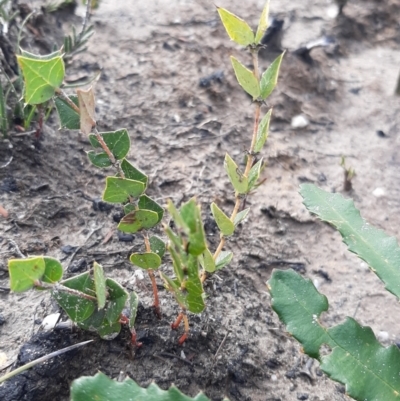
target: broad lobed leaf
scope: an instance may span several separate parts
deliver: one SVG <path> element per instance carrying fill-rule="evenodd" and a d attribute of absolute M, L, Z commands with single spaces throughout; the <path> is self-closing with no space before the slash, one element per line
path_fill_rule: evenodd
<path fill-rule="evenodd" d="M 373 272 L 384 282 L 386 289 L 392 293 L 400 299 L 400 248 L 395 237 L 389 237 L 384 231 L 377 229 L 370 225 L 361 217 L 360 212 L 356 209 L 352 200 L 343 198 L 340 194 L 329 193 L 311 184 L 303 184 L 300 188 L 300 192 L 304 199 L 304 204 L 310 212 L 315 214 L 322 220 L 329 223 L 338 229 L 350 251 L 356 254 L 368 264 Z"/>
<path fill-rule="evenodd" d="M 268 284 L 272 299 L 272 306 L 286 326 L 289 333 L 293 335 L 302 345 L 305 353 L 321 361 L 321 369 L 333 379 L 345 384 L 347 394 L 359 401 L 400 401 L 400 350 L 394 346 L 385 348 L 378 342 L 370 328 L 361 326 L 353 318 L 347 318 L 345 322 L 331 328 L 327 328 L 321 325 L 318 319 L 321 313 L 329 309 L 326 297 L 319 293 L 309 279 L 305 279 L 292 270 L 283 271 L 275 270 Z M 320 348 L 323 344 L 327 344 L 332 351 L 326 356 L 320 356 Z"/>
<path fill-rule="evenodd" d="M 193 398 L 186 396 L 180 392 L 174 385 L 167 390 L 161 390 L 156 384 L 152 383 L 146 388 L 142 388 L 131 379 L 126 379 L 122 382 L 113 381 L 101 372 L 92 377 L 81 377 L 73 382 L 71 388 L 71 401 L 137 401 L 141 400 L 152 401 L 210 401 L 202 392 Z M 224 401 L 228 401 L 226 398 Z"/>

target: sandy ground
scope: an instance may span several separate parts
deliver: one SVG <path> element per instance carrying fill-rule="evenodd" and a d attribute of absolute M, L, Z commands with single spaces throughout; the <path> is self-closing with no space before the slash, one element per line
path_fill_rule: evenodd
<path fill-rule="evenodd" d="M 124 335 L 113 343 L 97 342 L 95 347 L 62 361 L 64 372 L 51 375 L 38 371 L 35 383 L 36 399 L 67 399 L 70 380 L 100 370 L 116 378 L 121 370 L 145 386 L 153 379 L 165 389 L 173 382 L 192 396 L 202 389 L 215 401 L 226 395 L 232 400 L 347 400 L 342 387 L 322 376 L 316 363 L 310 368 L 294 340 L 286 336 L 271 308 L 265 284 L 274 268 L 295 267 L 311 279 L 330 300 L 330 312 L 323 318 L 327 325 L 337 324 L 349 315 L 370 326 L 385 345 L 400 341 L 399 305 L 365 264 L 347 251 L 338 233 L 312 218 L 304 207 L 297 188 L 301 182 L 313 182 L 326 190 L 340 192 L 353 199 L 367 221 L 397 237 L 400 224 L 399 144 L 400 100 L 394 93 L 400 66 L 400 29 L 395 17 L 400 7 L 395 1 L 350 1 L 342 17 L 334 18 L 335 3 L 326 0 L 295 2 L 285 0 L 271 2 L 271 14 L 285 20 L 282 46 L 287 49 L 277 89 L 267 103 L 275 108 L 265 157 L 264 184 L 247 200 L 253 211 L 238 235 L 226 245 L 236 253 L 232 265 L 210 280 L 206 288 L 210 295 L 206 313 L 192 318 L 193 334 L 183 349 L 191 364 L 165 356 L 182 354 L 168 325 L 176 312 L 170 296 L 162 291 L 163 320 L 157 321 L 151 314 L 150 282 L 139 279 L 126 257 L 142 245 L 139 236 L 131 243 L 120 242 L 116 234 L 106 246 L 100 243 L 115 226 L 111 212 L 94 210 L 91 202 L 84 199 L 78 189 L 91 198 L 100 198 L 105 175 L 89 165 L 84 152 L 90 148 L 75 132 L 58 132 L 56 116 L 49 121 L 38 149 L 27 139 L 14 138 L 14 161 L 1 171 L 0 203 L 11 213 L 9 219 L 0 219 L 1 245 L 0 287 L 8 287 L 7 259 L 14 254 L 9 239 L 14 240 L 24 254 L 47 254 L 64 259 L 66 269 L 82 258 L 88 266 L 96 259 L 121 283 L 138 291 L 143 307 L 138 316 L 138 329 L 145 345 L 132 359 Z M 210 243 L 215 246 L 216 236 L 207 205 L 215 200 L 227 211 L 232 208 L 232 193 L 221 164 L 227 151 L 240 161 L 249 145 L 253 115 L 252 103 L 236 84 L 228 57 L 232 54 L 249 64 L 250 58 L 226 37 L 211 0 L 186 1 L 118 2 L 104 0 L 92 19 L 97 30 L 86 53 L 76 60 L 68 73 L 74 78 L 102 69 L 102 76 L 96 87 L 99 125 L 105 131 L 126 126 L 133 142 L 130 159 L 151 177 L 150 194 L 162 202 L 171 197 L 177 204 L 196 194 L 203 207 Z M 6 319 L 1 328 L 0 353 L 3 367 L 15 359 L 22 345 L 39 329 L 41 318 L 56 308 L 43 293 L 13 294 L 3 290 L 0 294 L 0 314 Z M 263 1 L 221 0 L 218 5 L 233 11 L 256 26 Z M 295 49 L 324 35 L 333 36 L 336 44 L 310 52 L 314 63 L 308 64 L 292 54 Z M 352 191 L 344 193 L 341 157 L 356 171 Z M 201 79 L 221 70 L 224 78 L 207 88 L 198 85 Z M 60 250 L 65 245 L 83 246 L 73 261 Z M 302 113 L 310 123 L 302 129 L 293 129 L 292 118 Z M 267 53 L 260 63 L 265 69 L 275 54 Z M 1 158 L 7 160 L 10 150 L 2 143 Z M 8 400 L 29 399 L 7 392 Z M 68 342 L 80 339 L 84 334 L 74 332 Z M 66 31 L 71 21 L 60 20 Z M 225 336 L 224 348 L 215 355 Z M 8 190 L 10 182 L 15 182 L 14 190 Z"/>

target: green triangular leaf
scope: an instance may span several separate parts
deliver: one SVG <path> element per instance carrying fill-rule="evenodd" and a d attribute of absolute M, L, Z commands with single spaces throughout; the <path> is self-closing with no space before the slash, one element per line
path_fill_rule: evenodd
<path fill-rule="evenodd" d="M 157 236 L 153 236 L 149 238 L 149 240 L 151 251 L 157 254 L 162 258 L 165 253 L 166 247 L 166 245 L 164 241 Z"/>
<path fill-rule="evenodd" d="M 135 253 L 130 256 L 130 259 L 131 263 L 143 269 L 158 269 L 161 265 L 161 260 L 160 256 L 155 253 L 150 252 L 148 253 Z"/>
<path fill-rule="evenodd" d="M 63 276 L 63 269 L 61 264 L 57 259 L 45 256 L 43 259 L 45 263 L 45 271 L 43 276 L 41 280 L 44 282 L 49 283 L 55 283 L 61 280 Z"/>
<path fill-rule="evenodd" d="M 237 165 L 229 155 L 230 154 L 226 154 L 224 162 L 224 167 L 233 186 L 236 192 L 240 194 L 246 194 L 248 187 L 248 181 L 247 177 L 242 174 L 239 169 Z"/>
<path fill-rule="evenodd" d="M 248 191 L 251 191 L 257 184 L 259 177 L 260 177 L 261 169 L 263 165 L 263 159 L 261 158 L 251 169 L 249 173 L 248 180 Z"/>
<path fill-rule="evenodd" d="M 134 326 L 136 320 L 139 298 L 136 292 L 131 292 L 130 297 L 130 309 L 129 326 L 131 329 L 135 327 Z"/>
<path fill-rule="evenodd" d="M 56 96 L 54 100 L 57 111 L 59 116 L 60 122 L 60 128 L 66 128 L 72 130 L 80 130 L 80 117 L 79 113 L 70 106 L 63 98 Z M 74 104 L 79 107 L 78 98 L 76 95 L 70 95 L 69 97 Z"/>
<path fill-rule="evenodd" d="M 144 229 L 151 228 L 158 224 L 158 214 L 150 210 L 143 210 L 135 210 L 129 213 L 123 217 L 118 226 L 119 230 L 126 233 L 134 233 L 140 230 Z"/>
<path fill-rule="evenodd" d="M 242 222 L 247 216 L 250 210 L 250 208 L 247 208 L 238 213 L 235 217 L 234 222 L 235 226 L 236 226 Z"/>
<path fill-rule="evenodd" d="M 108 176 L 110 177 L 106 177 L 106 187 L 102 197 L 104 201 L 111 203 L 124 203 L 128 201 L 130 197 L 138 197 L 144 192 L 145 188 L 144 184 L 138 181 Z"/>
<path fill-rule="evenodd" d="M 233 257 L 233 253 L 229 251 L 221 251 L 218 256 L 215 262 L 216 266 L 216 270 L 220 270 L 224 267 L 230 263 Z"/>
<path fill-rule="evenodd" d="M 130 147 L 130 139 L 128 133 L 126 129 L 121 129 L 116 131 L 100 133 L 100 135 L 114 156 L 116 160 L 120 160 L 124 158 L 128 154 Z M 89 140 L 94 148 L 101 148 L 101 146 L 97 139 L 96 135 L 90 133 Z"/>
<path fill-rule="evenodd" d="M 267 139 L 268 135 L 269 128 L 272 109 L 270 109 L 260 122 L 259 125 L 257 132 L 257 135 L 253 151 L 255 152 L 253 153 L 259 153 L 262 149 Z"/>
<path fill-rule="evenodd" d="M 41 280 L 45 272 L 45 263 L 44 258 L 40 256 L 41 257 L 31 257 L 24 259 L 10 259 L 8 262 L 8 266 L 10 278 L 10 287 L 13 292 L 23 292 L 28 290 L 34 286 L 34 284 L 37 280 Z"/>
<path fill-rule="evenodd" d="M 211 210 L 214 218 L 217 224 L 219 229 L 224 236 L 229 236 L 233 234 L 235 228 L 234 224 L 226 214 L 213 202 L 211 205 Z"/>
<path fill-rule="evenodd" d="M 143 209 L 150 210 L 157 213 L 158 217 L 158 219 L 157 223 L 161 221 L 163 217 L 164 211 L 164 209 L 155 201 L 151 199 L 151 198 L 144 194 L 139 199 L 138 205 L 139 209 Z"/>
<path fill-rule="evenodd" d="M 109 167 L 113 164 L 112 163 L 108 156 L 105 152 L 96 153 L 96 152 L 92 150 L 87 152 L 88 157 L 91 163 L 96 167 L 101 168 L 105 168 Z"/>
<path fill-rule="evenodd" d="M 119 283 L 109 278 L 106 281 L 106 286 L 108 294 L 108 297 L 105 309 L 105 317 L 110 325 L 114 325 L 115 323 L 119 322 L 121 314 L 125 306 L 126 302 L 128 298 L 128 293 Z"/>
<path fill-rule="evenodd" d="M 137 181 L 142 182 L 146 188 L 148 182 L 148 178 L 145 174 L 135 167 L 128 161 L 124 158 L 121 163 L 121 168 L 124 173 L 125 177 L 126 178 Z"/>
<path fill-rule="evenodd" d="M 260 97 L 260 85 L 254 73 L 241 64 L 235 57 L 231 56 L 231 60 L 233 68 L 235 72 L 236 77 L 239 83 L 246 92 L 253 97 L 253 101 Z"/>
<path fill-rule="evenodd" d="M 202 261 L 200 258 L 200 263 L 202 263 L 202 265 L 205 271 L 209 273 L 213 273 L 216 269 L 215 260 L 214 262 L 213 256 L 208 248 L 207 247 L 202 256 Z"/>
<path fill-rule="evenodd" d="M 53 297 L 64 310 L 72 321 L 77 322 L 81 322 L 87 319 L 92 315 L 96 308 L 96 302 L 93 300 L 83 298 L 77 295 L 72 294 L 55 289 L 51 292 Z M 95 296 L 95 285 L 88 272 L 87 272 L 66 280 L 62 283 L 64 286 L 91 296 Z"/>
<path fill-rule="evenodd" d="M 261 15 L 260 19 L 255 38 L 255 44 L 259 44 L 268 26 L 269 12 L 269 0 L 267 0 Z"/>
<path fill-rule="evenodd" d="M 242 46 L 246 46 L 250 45 L 254 43 L 254 34 L 252 30 L 248 24 L 242 19 L 231 13 L 224 8 L 216 7 L 222 22 L 231 40 Z"/>
<path fill-rule="evenodd" d="M 64 79 L 65 71 L 64 63 L 62 57 L 59 52 L 43 57 L 37 56 L 33 54 L 23 51 L 22 55 L 17 56 L 18 63 L 21 68 L 24 77 L 25 85 L 25 90 L 24 97 L 27 104 L 41 104 L 52 98 L 54 96 L 56 89 L 59 89 Z"/>
<path fill-rule="evenodd" d="M 260 83 L 261 99 L 264 100 L 271 94 L 277 84 L 280 66 L 284 55 L 284 53 L 277 57 L 264 73 L 262 75 Z"/>

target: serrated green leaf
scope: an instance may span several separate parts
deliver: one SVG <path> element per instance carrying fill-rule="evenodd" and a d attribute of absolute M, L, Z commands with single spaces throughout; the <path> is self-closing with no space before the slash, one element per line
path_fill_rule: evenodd
<path fill-rule="evenodd" d="M 122 312 L 125 306 L 126 302 L 128 298 L 128 294 L 126 290 L 117 282 L 109 278 L 106 281 L 106 286 L 108 294 L 108 297 L 105 309 L 105 317 L 110 325 L 114 325 L 115 323 L 119 321 Z"/>
<path fill-rule="evenodd" d="M 211 205 L 211 210 L 214 218 L 221 233 L 225 236 L 229 236 L 233 234 L 235 228 L 234 224 L 226 214 L 213 202 Z"/>
<path fill-rule="evenodd" d="M 164 255 L 166 250 L 166 245 L 164 241 L 157 236 L 153 236 L 149 238 L 150 247 L 151 251 L 155 253 L 160 256 L 161 259 Z"/>
<path fill-rule="evenodd" d="M 163 217 L 164 211 L 164 209 L 155 201 L 146 195 L 144 193 L 139 199 L 138 205 L 139 209 L 143 209 L 150 210 L 157 213 L 158 217 L 158 219 L 157 223 L 161 221 Z"/>
<path fill-rule="evenodd" d="M 376 339 L 370 328 L 361 326 L 354 320 L 348 317 L 344 323 L 328 329 L 329 336 L 336 342 L 331 354 L 322 358 L 321 369 L 334 380 L 338 381 L 346 386 L 346 393 L 355 400 L 366 401 L 398 401 L 400 397 L 400 383 L 398 378 L 400 370 L 400 351 L 394 344 L 387 348 L 383 347 Z"/>
<path fill-rule="evenodd" d="M 272 297 L 272 307 L 282 321 L 286 326 L 287 331 L 295 337 L 302 345 L 305 353 L 315 358 L 319 358 L 319 350 L 322 344 L 325 343 L 331 346 L 331 341 L 325 330 L 320 324 L 318 319 L 322 312 L 328 311 L 328 302 L 327 298 L 319 293 L 309 279 L 305 279 L 291 269 L 286 271 L 275 270 L 267 284 Z"/>
<path fill-rule="evenodd" d="M 48 55 L 47 58 L 37 56 L 25 51 L 21 55 L 17 55 L 18 64 L 21 68 L 24 77 L 25 85 L 25 92 L 24 94 L 25 102 L 29 104 L 41 104 L 52 98 L 54 96 L 56 89 L 59 89 L 64 79 L 65 71 L 64 63 L 61 55 L 52 53 L 52 55 Z"/>
<path fill-rule="evenodd" d="M 224 167 L 233 186 L 236 192 L 240 194 L 246 194 L 248 187 L 248 178 L 241 173 L 237 165 L 229 155 L 230 154 L 226 154 L 224 161 Z"/>
<path fill-rule="evenodd" d="M 253 151 L 257 153 L 261 151 L 268 137 L 268 134 L 272 109 L 270 109 L 266 115 L 263 118 L 260 123 L 258 128 L 257 133 L 256 139 Z"/>
<path fill-rule="evenodd" d="M 107 202 L 112 203 L 124 203 L 128 201 L 130 197 L 138 197 L 144 192 L 145 188 L 144 184 L 138 181 L 116 177 L 112 177 L 108 176 L 110 177 L 106 177 L 106 187 L 102 199 Z"/>
<path fill-rule="evenodd" d="M 81 377 L 73 381 L 71 388 L 71 401 L 137 401 L 141 400 L 152 401 L 211 401 L 204 394 L 200 393 L 196 397 L 192 398 L 184 395 L 174 386 L 165 391 L 160 389 L 156 384 L 152 383 L 146 388 L 142 388 L 129 378 L 121 382 L 114 381 L 110 379 L 102 373 L 98 373 L 93 377 Z M 228 401 L 226 398 L 224 401 Z"/>
<path fill-rule="evenodd" d="M 109 167 L 113 164 L 112 163 L 108 156 L 105 152 L 96 153 L 96 152 L 92 150 L 87 152 L 87 156 L 88 156 L 90 162 L 96 167 L 101 168 L 105 168 Z"/>
<path fill-rule="evenodd" d="M 160 256 L 155 253 L 151 252 L 147 252 L 149 253 L 135 253 L 130 256 L 130 259 L 131 263 L 143 269 L 154 269 L 152 270 L 158 269 L 161 265 L 161 260 Z"/>
<path fill-rule="evenodd" d="M 116 160 L 120 160 L 124 158 L 128 154 L 130 147 L 130 139 L 128 133 L 126 129 L 121 129 L 111 132 L 106 132 L 100 133 L 100 137 L 101 136 L 111 152 L 114 156 Z M 94 148 L 102 148 L 95 134 L 89 134 L 89 140 Z"/>
<path fill-rule="evenodd" d="M 146 188 L 148 182 L 148 178 L 145 174 L 135 167 L 128 161 L 124 158 L 121 163 L 121 168 L 126 178 L 137 181 L 142 182 Z"/>
<path fill-rule="evenodd" d="M 65 292 L 61 290 L 56 289 L 51 292 L 53 297 L 64 310 L 72 321 L 79 323 L 89 318 L 96 309 L 96 303 L 94 300 L 86 299 L 76 295 Z M 88 295 L 95 296 L 95 285 L 88 272 L 87 272 L 66 280 L 62 282 L 63 285 L 74 290 L 79 291 Z"/>
<path fill-rule="evenodd" d="M 123 217 L 118 225 L 118 229 L 123 232 L 128 233 L 135 233 L 143 229 L 151 228 L 158 224 L 158 215 L 156 212 L 149 210 L 134 210 Z"/>
<path fill-rule="evenodd" d="M 269 12 L 269 0 L 267 0 L 261 15 L 256 34 L 255 39 L 255 44 L 259 44 L 268 26 Z"/>
<path fill-rule="evenodd" d="M 8 262 L 8 266 L 10 278 L 10 287 L 13 292 L 23 292 L 28 290 L 32 288 L 37 280 L 41 280 L 45 272 L 46 267 L 44 259 L 41 255 L 40 257 L 31 257 L 24 259 L 10 259 Z"/>
<path fill-rule="evenodd" d="M 215 262 L 216 266 L 216 270 L 220 270 L 224 267 L 230 263 L 233 257 L 233 253 L 229 251 L 221 251 L 218 256 Z"/>
<path fill-rule="evenodd" d="M 254 73 L 241 64 L 235 57 L 231 56 L 231 60 L 234 71 L 237 79 L 239 83 L 246 92 L 253 97 L 253 101 L 259 98 L 261 93 L 260 90 L 260 85 L 257 78 Z"/>
<path fill-rule="evenodd" d="M 231 13 L 227 10 L 223 8 L 217 7 L 218 12 L 222 22 L 231 40 L 242 46 L 246 46 L 250 45 L 254 43 L 254 34 L 252 30 L 248 24 L 242 19 Z"/>
<path fill-rule="evenodd" d="M 60 122 L 60 128 L 66 128 L 72 130 L 79 130 L 80 126 L 80 117 L 79 113 L 75 110 L 62 98 L 56 96 L 54 100 L 57 111 L 59 116 Z M 74 104 L 79 107 L 78 97 L 75 95 L 70 95 L 69 97 Z"/>
<path fill-rule="evenodd" d="M 136 320 L 139 298 L 136 292 L 131 292 L 130 297 L 130 308 L 129 325 L 130 329 L 134 328 L 134 325 Z"/>
<path fill-rule="evenodd" d="M 45 271 L 41 281 L 48 283 L 53 283 L 57 282 L 61 280 L 63 275 L 63 268 L 61 264 L 57 259 L 45 256 L 43 259 L 45 263 Z"/>
<path fill-rule="evenodd" d="M 201 263 L 205 271 L 209 273 L 213 273 L 216 269 L 216 267 L 214 259 L 212 254 L 208 248 L 207 247 L 202 256 L 202 259 L 200 259 L 200 263 Z"/>
<path fill-rule="evenodd" d="M 235 217 L 234 222 L 235 226 L 236 226 L 242 222 L 247 216 L 250 210 L 250 208 L 247 208 L 238 213 Z"/>
<path fill-rule="evenodd" d="M 271 94 L 277 84 L 280 66 L 284 55 L 284 53 L 277 57 L 264 73 L 262 75 L 260 83 L 261 99 L 264 100 Z"/>
<path fill-rule="evenodd" d="M 257 183 L 259 179 L 261 171 L 261 169 L 263 165 L 263 159 L 261 158 L 250 170 L 248 178 L 248 191 L 251 191 Z"/>
<path fill-rule="evenodd" d="M 93 267 L 94 275 L 94 279 L 96 295 L 97 300 L 98 304 L 98 309 L 103 309 L 106 303 L 106 282 L 103 269 L 101 265 L 95 262 L 94 263 Z"/>
<path fill-rule="evenodd" d="M 320 219 L 329 223 L 338 229 L 343 238 L 343 242 L 347 244 L 349 250 L 356 254 L 368 264 L 373 272 L 383 281 L 386 289 L 392 293 L 398 298 L 400 298 L 400 248 L 395 237 L 389 237 L 384 231 L 377 229 L 370 225 L 361 217 L 360 212 L 356 209 L 352 200 L 343 198 L 340 194 L 334 194 L 326 192 L 311 184 L 302 184 L 300 192 L 304 199 L 304 204 L 310 212 L 316 214 Z"/>
<path fill-rule="evenodd" d="M 286 271 L 274 271 L 268 285 L 272 298 L 272 306 L 286 326 L 288 331 L 302 344 L 305 353 L 313 357 L 321 360 L 321 369 L 333 379 L 345 384 L 347 394 L 358 401 L 398 401 L 400 396 L 400 382 L 397 375 L 400 370 L 400 350 L 394 346 L 386 348 L 380 345 L 370 328 L 361 326 L 351 318 L 347 318 L 345 322 L 339 325 L 329 328 L 322 326 L 318 319 L 321 313 L 329 309 L 326 297 L 320 294 L 309 279 L 305 279 L 291 269 Z M 320 357 L 320 347 L 326 343 L 332 350 L 330 354 Z"/>

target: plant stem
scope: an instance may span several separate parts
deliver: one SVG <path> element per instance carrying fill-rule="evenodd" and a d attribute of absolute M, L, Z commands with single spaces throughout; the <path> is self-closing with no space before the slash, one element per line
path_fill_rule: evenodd
<path fill-rule="evenodd" d="M 109 158 L 112 164 L 115 165 L 116 161 L 116 160 L 110 149 L 108 147 L 103 138 L 98 131 L 96 127 L 94 127 L 93 130 L 96 137 L 102 148 Z"/>
<path fill-rule="evenodd" d="M 87 0 L 86 7 L 86 11 L 82 26 L 82 28 L 78 38 L 78 42 L 80 42 L 84 34 L 88 23 L 90 19 L 91 7 L 92 0 Z"/>
<path fill-rule="evenodd" d="M 74 103 L 62 89 L 57 89 L 56 92 L 59 97 L 68 103 L 68 104 L 74 111 L 80 115 L 81 114 L 80 111 L 79 107 Z"/>
<path fill-rule="evenodd" d="M 248 152 L 246 165 L 244 175 L 247 178 L 253 164 L 254 158 L 253 152 L 257 137 L 260 119 L 261 109 L 261 102 L 257 101 L 255 103 L 255 108 L 254 125 L 250 148 Z M 230 220 L 233 222 L 236 216 L 239 211 L 242 200 L 239 193 L 235 192 L 235 205 L 231 215 Z M 258 49 L 251 50 L 254 70 L 254 74 L 259 82 Z M 221 252 L 225 244 L 225 238 L 221 233 L 219 244 L 213 256 L 214 262 Z M 204 282 L 207 276 L 207 272 L 203 270 L 201 277 L 202 284 Z"/>
<path fill-rule="evenodd" d="M 65 286 L 60 283 L 58 283 L 52 284 L 43 282 L 39 280 L 36 280 L 34 284 L 37 287 L 39 287 L 56 291 L 60 291 L 65 292 L 78 297 L 96 302 L 97 304 L 97 298 L 88 294 L 82 292 Z"/>
<path fill-rule="evenodd" d="M 156 315 L 160 320 L 161 317 L 161 313 L 159 299 L 157 285 L 155 278 L 154 272 L 152 269 L 148 269 L 147 271 L 152 284 L 153 293 L 154 299 L 154 311 Z M 146 250 L 146 252 L 150 253 L 151 251 L 150 243 L 147 234 L 144 234 L 144 239 Z"/>
<path fill-rule="evenodd" d="M 60 355 L 64 353 L 82 346 L 87 344 L 91 342 L 93 342 L 93 340 L 88 340 L 62 349 L 51 353 L 28 363 L 16 369 L 1 377 L 0 378 L 0 383 L 4 382 L 9 379 L 18 374 L 38 364 Z"/>

